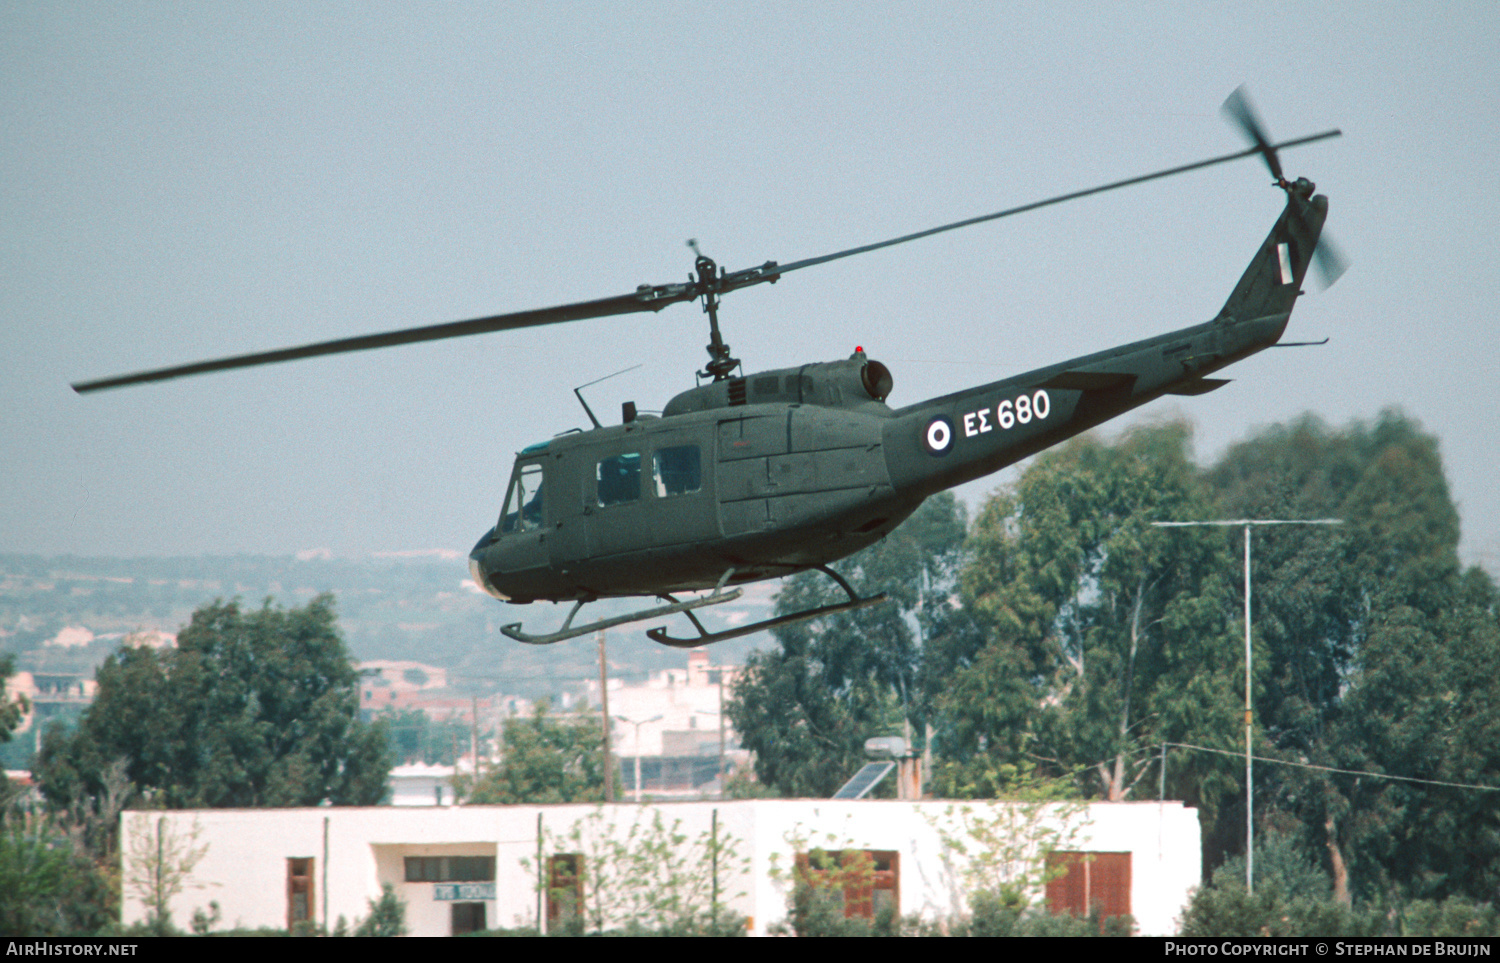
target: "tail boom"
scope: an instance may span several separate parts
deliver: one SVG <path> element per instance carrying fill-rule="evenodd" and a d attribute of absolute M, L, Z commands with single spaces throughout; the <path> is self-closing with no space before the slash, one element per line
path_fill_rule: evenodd
<path fill-rule="evenodd" d="M 893 486 L 900 494 L 923 497 L 996 471 L 1164 395 L 1196 395 L 1217 389 L 1227 382 L 1208 375 L 1277 343 L 1285 330 L 1315 250 L 1327 210 L 1326 197 L 1310 196 L 1312 184 L 1302 180 L 1288 187 L 1288 203 L 1218 315 L 1211 321 L 899 409 L 885 424 L 883 445 Z"/>

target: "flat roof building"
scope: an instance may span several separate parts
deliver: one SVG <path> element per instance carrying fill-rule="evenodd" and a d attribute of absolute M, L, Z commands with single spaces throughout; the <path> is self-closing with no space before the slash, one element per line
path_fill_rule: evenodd
<path fill-rule="evenodd" d="M 621 926 L 667 892 L 706 910 L 715 891 L 721 906 L 747 917 L 749 933 L 760 936 L 785 918 L 796 867 L 813 874 L 830 865 L 860 865 L 867 876 L 843 894 L 846 915 L 870 915 L 886 909 L 936 922 L 962 914 L 974 889 L 1020 883 L 1057 910 L 1101 904 L 1106 914 L 1130 913 L 1143 935 L 1170 935 L 1200 879 L 1200 835 L 1196 812 L 1177 802 L 1031 804 L 993 801 L 795 800 L 731 800 L 650 804 L 328 808 L 125 812 L 122 816 L 122 920 L 126 925 L 149 918 L 152 898 L 162 896 L 179 926 L 212 901 L 220 906 L 220 928 L 290 927 L 302 920 L 329 929 L 365 917 L 387 883 L 404 903 L 410 935 L 437 936 L 498 927 Z M 1051 865 L 1062 877 L 1045 884 L 1042 870 Z M 827 855 L 816 865 L 807 858 L 816 849 Z M 176 881 L 154 891 L 152 880 Z"/>

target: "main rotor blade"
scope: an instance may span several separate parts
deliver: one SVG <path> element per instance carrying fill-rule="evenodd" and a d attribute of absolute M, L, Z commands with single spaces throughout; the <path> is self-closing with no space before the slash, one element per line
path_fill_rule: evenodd
<path fill-rule="evenodd" d="M 971 218 L 899 237 L 830 254 L 778 266 L 776 272 L 778 276 L 791 271 L 981 223 L 998 219 L 1068 201 L 1207 167 L 1262 153 L 1262 147 L 1256 146 L 1242 151 L 1064 194 L 989 214 Z M 1341 130 L 1334 129 L 1268 146 L 1272 150 L 1283 149 L 1341 136 Z M 768 278 L 757 278 L 747 283 L 755 283 Z"/>
<path fill-rule="evenodd" d="M 553 307 L 346 338 L 289 348 L 246 354 L 73 384 L 74 390 L 80 394 L 137 384 L 163 381 L 191 375 L 271 364 L 320 356 L 358 351 L 637 312 L 658 311 L 669 304 L 691 299 L 700 293 L 695 285 L 676 284 L 656 287 L 642 287 L 632 294 Z"/>
<path fill-rule="evenodd" d="M 546 308 L 339 339 L 301 346 L 246 354 L 77 383 L 71 386 L 80 394 L 132 385 L 164 381 L 181 377 L 344 353 L 631 313 L 656 312 L 670 304 L 692 300 L 708 292 L 716 295 L 765 282 L 774 282 L 788 272 L 1072 200 L 1260 154 L 1274 156 L 1275 151 L 1342 135 L 1336 129 L 1272 145 L 1262 143 L 1249 149 L 1069 193 L 878 242 L 783 265 L 772 262 L 711 278 L 657 286 L 642 285 L 631 294 Z"/>

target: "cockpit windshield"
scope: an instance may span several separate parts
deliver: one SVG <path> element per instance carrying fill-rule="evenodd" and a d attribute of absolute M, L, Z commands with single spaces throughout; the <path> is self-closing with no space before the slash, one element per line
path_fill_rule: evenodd
<path fill-rule="evenodd" d="M 530 531 L 540 529 L 543 523 L 543 465 L 537 461 L 518 465 L 508 493 L 499 526 L 500 534 Z"/>

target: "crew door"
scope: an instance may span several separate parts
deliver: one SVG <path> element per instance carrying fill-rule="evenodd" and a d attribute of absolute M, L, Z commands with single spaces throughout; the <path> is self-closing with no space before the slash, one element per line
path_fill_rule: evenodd
<path fill-rule="evenodd" d="M 647 492 L 643 479 L 643 461 L 648 455 L 643 438 L 631 437 L 628 441 L 601 451 L 586 468 L 582 511 L 590 556 L 597 558 L 649 548 L 651 544 L 650 517 L 645 503 Z"/>
<path fill-rule="evenodd" d="M 650 490 L 651 534 L 653 547 L 662 547 L 697 543 L 718 538 L 719 530 L 711 472 L 712 459 L 711 432 L 674 431 L 651 436 L 648 486 Z"/>

